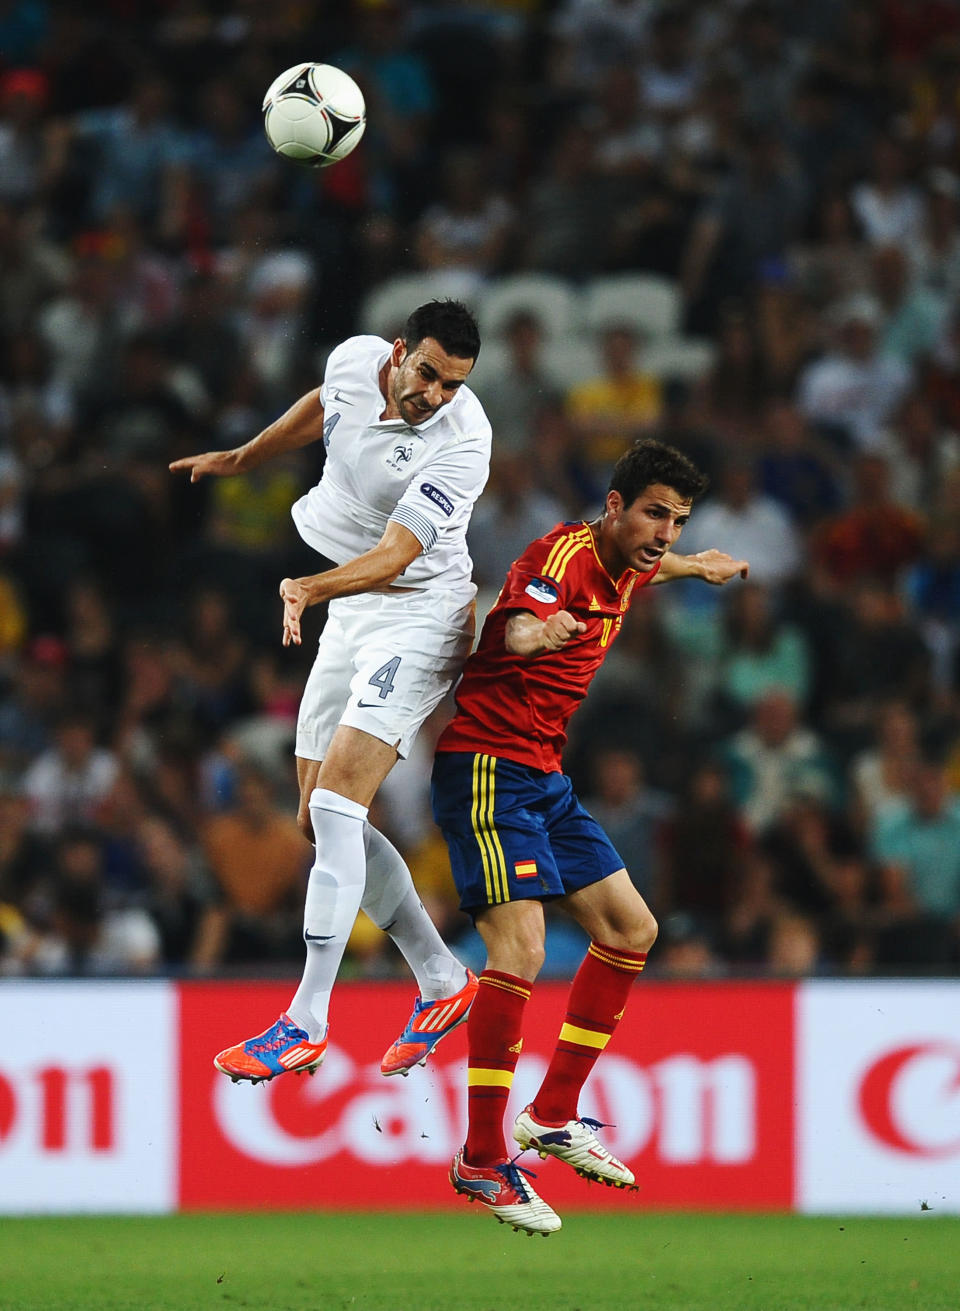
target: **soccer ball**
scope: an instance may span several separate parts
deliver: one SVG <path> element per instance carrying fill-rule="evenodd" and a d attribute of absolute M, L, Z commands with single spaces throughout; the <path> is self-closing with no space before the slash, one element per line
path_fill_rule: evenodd
<path fill-rule="evenodd" d="M 365 105 L 363 95 L 354 80 L 340 69 L 327 64 L 308 62 L 289 68 L 273 81 L 264 98 L 263 107 L 265 133 L 273 149 L 284 157 L 312 167 L 326 167 L 346 157 L 358 144 L 365 130 Z"/>

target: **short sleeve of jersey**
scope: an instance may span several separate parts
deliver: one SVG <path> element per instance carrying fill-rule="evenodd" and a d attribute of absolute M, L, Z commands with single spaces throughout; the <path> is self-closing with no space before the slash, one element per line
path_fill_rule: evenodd
<path fill-rule="evenodd" d="M 545 619 L 565 606 L 567 588 L 563 584 L 543 572 L 551 551 L 551 543 L 540 539 L 530 545 L 524 553 L 512 566 L 498 601 L 498 608 L 505 610 L 525 610 L 531 612 L 541 619 Z"/>
<path fill-rule="evenodd" d="M 489 470 L 490 429 L 485 420 L 475 435 L 467 436 L 439 454 L 436 460 L 426 464 L 408 486 L 390 516 L 390 520 L 401 524 L 416 536 L 426 554 L 445 536 L 465 534 L 473 506 L 485 486 Z"/>
<path fill-rule="evenodd" d="M 377 337 L 368 335 L 349 338 L 337 345 L 327 358 L 324 370 L 324 378 L 319 391 L 320 403 L 326 408 L 331 393 L 342 387 L 352 390 L 351 383 L 354 383 L 359 368 L 363 370 L 368 357 L 372 359 L 380 355 L 389 344 Z"/>

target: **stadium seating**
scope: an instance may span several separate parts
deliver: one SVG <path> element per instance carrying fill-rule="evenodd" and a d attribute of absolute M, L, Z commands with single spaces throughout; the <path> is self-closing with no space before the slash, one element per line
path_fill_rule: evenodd
<path fill-rule="evenodd" d="M 708 339 L 676 337 L 653 339 L 644 350 L 643 364 L 646 371 L 660 378 L 689 383 L 701 378 L 708 372 L 715 358 L 716 350 L 714 344 Z"/>
<path fill-rule="evenodd" d="M 450 269 L 398 275 L 372 289 L 365 299 L 360 314 L 361 330 L 392 338 L 399 332 L 411 307 L 433 297 L 452 296 L 465 301 L 477 314 L 483 339 L 488 347 L 504 335 L 511 319 L 517 312 L 528 310 L 540 321 L 546 341 L 557 348 L 561 376 L 576 378 L 594 373 L 590 340 L 609 326 L 628 324 L 661 349 L 661 358 L 669 365 L 665 372 L 685 379 L 701 375 L 712 360 L 709 342 L 687 342 L 677 336 L 681 311 L 679 291 L 671 280 L 653 275 L 612 275 L 593 279 L 580 288 L 562 278 L 539 274 L 521 274 L 478 285 L 472 276 Z"/>
<path fill-rule="evenodd" d="M 512 317 L 519 312 L 528 311 L 538 319 L 545 336 L 556 337 L 575 332 L 578 319 L 578 294 L 564 279 L 546 275 L 526 274 L 501 279 L 489 285 L 484 289 L 479 308 L 480 331 L 484 338 L 503 335 Z"/>
<path fill-rule="evenodd" d="M 397 275 L 372 289 L 363 302 L 359 318 L 361 332 L 379 335 L 391 340 L 400 334 L 407 317 L 413 308 L 429 299 L 450 297 L 461 300 L 476 311 L 480 302 L 475 278 L 453 269 L 445 269 Z"/>
<path fill-rule="evenodd" d="M 648 338 L 668 337 L 676 333 L 679 326 L 681 310 L 680 296 L 676 285 L 668 279 L 653 275 L 630 275 L 625 274 L 597 278 L 588 283 L 583 293 L 582 317 L 587 330 L 596 333 L 613 326 L 627 325 Z"/>

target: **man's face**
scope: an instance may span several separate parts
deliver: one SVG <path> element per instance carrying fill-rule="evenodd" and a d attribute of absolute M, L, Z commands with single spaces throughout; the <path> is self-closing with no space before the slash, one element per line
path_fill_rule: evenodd
<path fill-rule="evenodd" d="M 855 360 L 863 362 L 869 360 L 873 354 L 875 338 L 873 327 L 864 320 L 852 320 L 843 326 L 840 338 L 842 348 L 847 355 Z"/>
<path fill-rule="evenodd" d="M 474 361 L 448 355 L 434 338 L 423 338 L 409 352 L 401 338 L 394 343 L 394 362 L 396 366 L 392 387 L 392 397 L 402 419 L 410 425 L 420 425 L 430 418 L 442 405 L 451 401 L 471 371 Z"/>
<path fill-rule="evenodd" d="M 935 820 L 941 814 L 946 796 L 946 782 L 943 770 L 935 765 L 925 764 L 918 768 L 913 786 L 914 804 L 917 815 L 924 820 Z"/>
<path fill-rule="evenodd" d="M 792 699 L 785 693 L 773 689 L 758 700 L 754 707 L 753 724 L 756 734 L 767 748 L 776 749 L 784 744 L 796 726 L 796 712 Z"/>
<path fill-rule="evenodd" d="M 608 493 L 605 530 L 624 567 L 647 573 L 674 544 L 689 517 L 692 501 L 679 495 L 674 489 L 661 484 L 650 484 L 629 506 L 625 506 L 621 494 L 614 491 Z"/>

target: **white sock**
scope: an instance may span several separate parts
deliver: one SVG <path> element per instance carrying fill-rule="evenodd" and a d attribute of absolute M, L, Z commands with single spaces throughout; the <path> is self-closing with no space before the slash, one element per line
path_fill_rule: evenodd
<path fill-rule="evenodd" d="M 422 904 L 403 858 L 383 834 L 366 822 L 364 829 L 368 882 L 360 906 L 380 928 L 389 933 L 415 975 L 421 997 L 425 1002 L 451 996 L 462 988 L 466 981 L 466 970 L 448 949 Z"/>
<path fill-rule="evenodd" d="M 306 945 L 306 962 L 301 982 L 287 1012 L 295 1023 L 306 1031 L 311 1042 L 319 1042 L 326 1032 L 329 1000 L 349 936 L 356 919 L 365 885 L 364 827 L 368 809 L 327 789 L 317 788 L 311 794 L 309 806 L 315 836 L 316 856 L 308 880 L 304 911 L 304 937 Z"/>

